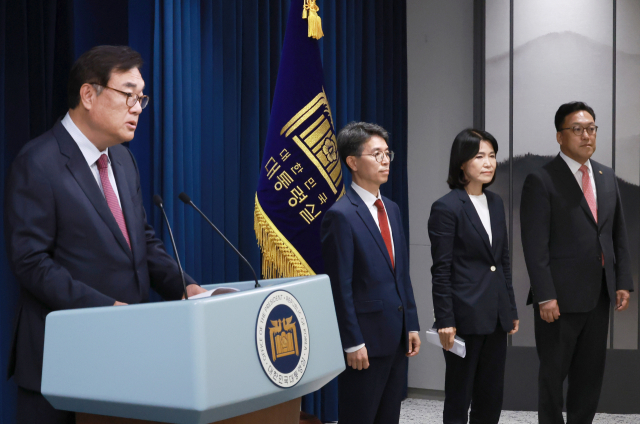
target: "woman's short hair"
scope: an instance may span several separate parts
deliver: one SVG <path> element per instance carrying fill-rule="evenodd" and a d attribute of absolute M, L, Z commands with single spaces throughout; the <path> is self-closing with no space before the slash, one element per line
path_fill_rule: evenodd
<path fill-rule="evenodd" d="M 485 131 L 470 128 L 462 131 L 456 136 L 451 149 L 449 171 L 447 182 L 451 190 L 456 188 L 463 189 L 469 183 L 461 167 L 479 152 L 481 141 L 486 141 L 491 144 L 496 155 L 498 151 L 498 144 L 495 138 L 489 133 Z M 483 185 L 483 190 L 495 181 L 495 172 L 493 178 L 489 183 Z"/>

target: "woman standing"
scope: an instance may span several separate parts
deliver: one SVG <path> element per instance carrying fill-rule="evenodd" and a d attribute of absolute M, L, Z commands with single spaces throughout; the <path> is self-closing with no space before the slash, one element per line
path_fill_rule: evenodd
<path fill-rule="evenodd" d="M 508 240 L 502 198 L 485 189 L 495 180 L 497 143 L 494 137 L 486 131 L 467 129 L 457 135 L 452 145 L 448 181 L 451 192 L 436 201 L 432 206 L 428 227 L 432 253 L 432 288 L 435 322 L 444 350 L 446 364 L 445 399 L 443 422 L 447 424 L 467 423 L 469 417 L 471 423 L 498 423 L 502 407 L 504 374 L 508 334 L 517 333 L 519 324 L 511 279 Z M 455 334 L 462 338 L 466 345 L 466 357 L 462 358 L 448 351 L 453 347 Z"/>

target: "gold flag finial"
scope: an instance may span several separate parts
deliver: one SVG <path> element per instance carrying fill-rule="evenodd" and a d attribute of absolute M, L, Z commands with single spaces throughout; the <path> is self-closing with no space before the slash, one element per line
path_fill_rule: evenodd
<path fill-rule="evenodd" d="M 322 29 L 321 23 L 321 19 L 318 15 L 319 8 L 316 3 L 316 0 L 304 0 L 303 11 L 303 19 L 307 19 L 308 23 L 308 37 L 313 38 L 318 40 L 324 36 Z"/>

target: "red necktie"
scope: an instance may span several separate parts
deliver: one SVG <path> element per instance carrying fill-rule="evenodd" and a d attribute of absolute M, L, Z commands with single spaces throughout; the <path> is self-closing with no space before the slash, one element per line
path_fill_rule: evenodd
<path fill-rule="evenodd" d="M 589 176 L 588 168 L 583 164 L 579 169 L 582 174 L 582 187 L 585 198 L 588 204 L 596 223 L 598 222 L 597 206 L 593 190 L 591 184 L 591 180 Z M 602 264 L 604 267 L 604 256 L 605 255 L 601 254 L 602 258 Z"/>
<path fill-rule="evenodd" d="M 131 246 L 125 220 L 116 195 L 108 178 L 108 159 L 106 154 L 102 154 L 96 163 L 98 167 L 105 198 L 110 209 L 120 229 L 130 248 Z"/>
<path fill-rule="evenodd" d="M 377 199 L 374 204 L 378 210 L 378 218 L 381 234 L 387 248 L 391 262 L 393 268 L 395 268 L 393 250 L 390 232 L 388 220 L 386 212 L 383 204 L 381 200 Z"/>

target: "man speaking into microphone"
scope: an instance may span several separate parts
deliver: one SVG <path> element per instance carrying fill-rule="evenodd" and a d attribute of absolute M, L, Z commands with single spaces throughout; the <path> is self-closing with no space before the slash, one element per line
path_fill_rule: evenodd
<path fill-rule="evenodd" d="M 15 159 L 6 183 L 5 214 L 5 235 L 9 261 L 20 285 L 20 295 L 9 361 L 8 377 L 13 375 L 18 386 L 17 405 L 18 423 L 75 423 L 75 413 L 55 410 L 40 393 L 46 316 L 50 311 L 148 302 L 150 286 L 166 300 L 182 299 L 184 291 L 179 268 L 147 222 L 143 205 L 137 165 L 129 149 L 120 145 L 133 139 L 139 116 L 150 99 L 142 93 L 145 85 L 139 70 L 142 65 L 142 57 L 127 46 L 97 46 L 83 54 L 71 68 L 68 86 L 69 111 L 51 130 L 26 144 Z M 206 291 L 185 274 L 188 296 Z"/>

